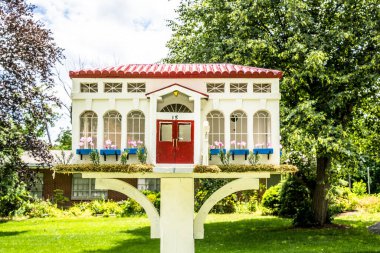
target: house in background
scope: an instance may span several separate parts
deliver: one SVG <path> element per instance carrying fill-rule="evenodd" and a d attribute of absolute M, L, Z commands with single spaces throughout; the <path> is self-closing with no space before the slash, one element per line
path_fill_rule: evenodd
<path fill-rule="evenodd" d="M 279 81 L 282 76 L 281 71 L 229 64 L 129 64 L 123 66 L 100 69 L 89 69 L 69 72 L 72 82 L 72 151 L 75 155 L 72 163 L 90 163 L 89 154 L 91 149 L 97 149 L 101 155 L 101 163 L 119 163 L 121 154 L 125 149 L 129 154 L 129 163 L 137 163 L 136 151 L 138 146 L 143 146 L 148 155 L 147 162 L 153 164 L 156 171 L 173 172 L 191 172 L 196 164 L 220 164 L 218 154 L 220 150 L 231 153 L 232 157 L 231 163 L 248 164 L 248 156 L 250 152 L 260 155 L 259 163 L 280 164 L 280 149 L 279 104 L 280 98 Z M 80 174 L 66 175 L 56 175 L 56 181 L 65 181 L 68 186 L 64 187 L 65 193 L 72 200 L 85 200 L 103 196 L 117 200 L 122 197 L 111 191 L 105 192 L 95 190 L 93 180 L 81 178 Z M 157 189 L 160 181 L 153 179 L 135 179 L 131 183 L 141 189 Z M 268 180 L 278 181 L 277 177 Z"/>

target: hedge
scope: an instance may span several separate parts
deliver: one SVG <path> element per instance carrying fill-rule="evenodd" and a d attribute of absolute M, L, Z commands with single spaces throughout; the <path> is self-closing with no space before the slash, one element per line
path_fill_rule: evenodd
<path fill-rule="evenodd" d="M 297 167 L 293 165 L 284 164 L 280 165 L 267 164 L 245 165 L 235 164 L 231 164 L 229 165 L 211 165 L 207 166 L 203 165 L 199 165 L 195 166 L 194 171 L 194 173 L 214 173 L 227 172 L 225 173 L 237 172 L 241 173 L 242 172 L 269 172 L 290 173 L 294 173 L 298 171 Z"/>
<path fill-rule="evenodd" d="M 53 171 L 60 173 L 92 172 L 111 172 L 134 173 L 146 173 L 153 172 L 153 165 L 147 164 L 128 164 L 124 165 L 120 164 L 105 164 L 95 165 L 91 163 L 86 164 L 79 164 L 57 165 L 53 167 Z M 229 173 L 234 172 L 242 173 L 247 172 L 269 172 L 290 173 L 294 173 L 298 171 L 297 167 L 290 165 L 285 164 L 281 165 L 264 164 L 248 165 L 231 164 L 229 165 L 211 165 L 207 166 L 203 165 L 196 165 L 193 172 L 196 173 L 216 173 L 225 172 Z"/>
<path fill-rule="evenodd" d="M 118 164 L 103 164 L 95 165 L 91 163 L 87 163 L 89 164 L 74 164 L 62 165 L 64 164 L 53 166 L 53 170 L 58 173 L 64 173 L 87 172 L 113 172 L 134 173 L 138 173 L 153 172 L 153 165 L 147 164 L 124 164 L 126 165 Z"/>

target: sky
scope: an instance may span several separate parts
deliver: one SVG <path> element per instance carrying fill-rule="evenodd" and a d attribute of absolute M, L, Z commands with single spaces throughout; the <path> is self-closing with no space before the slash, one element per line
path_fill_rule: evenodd
<path fill-rule="evenodd" d="M 57 0 L 26 0 L 30 3 L 35 5 L 35 18 L 44 23 L 46 27 L 50 29 L 57 45 L 64 49 L 65 60 L 62 65 L 57 66 L 57 71 L 64 82 L 71 84 L 68 75 L 68 70 L 75 70 L 81 67 L 103 67 L 133 63 L 154 63 L 159 61 L 167 55 L 166 43 L 170 38 L 171 32 L 167 25 L 167 20 L 174 19 L 176 15 L 175 10 L 179 4 L 179 0 Z M 62 116 L 50 130 L 53 141 L 57 137 L 60 128 L 69 126 L 68 116 Z M 61 87 L 57 86 L 57 95 L 64 103 L 69 103 L 69 99 Z"/>

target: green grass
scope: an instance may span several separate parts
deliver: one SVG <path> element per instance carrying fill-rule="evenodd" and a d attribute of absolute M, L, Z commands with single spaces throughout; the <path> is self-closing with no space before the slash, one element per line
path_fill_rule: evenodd
<path fill-rule="evenodd" d="M 211 252 L 247 253 L 256 252 L 380 252 L 380 235 L 374 235 L 368 232 L 366 227 L 380 220 L 380 213 L 355 216 L 348 216 L 337 218 L 334 223 L 350 226 L 349 228 L 335 227 L 320 229 L 295 229 L 291 227 L 291 221 L 287 219 L 281 219 L 273 217 L 264 217 L 245 214 L 219 215 L 210 215 L 205 229 L 205 240 L 196 240 L 196 252 L 206 253 Z M 0 223 L 0 252 L 85 252 L 125 252 L 132 253 L 159 252 L 159 239 L 149 239 L 149 222 L 146 217 L 116 218 L 89 217 L 91 218 L 57 218 L 33 219 L 18 221 L 9 221 Z"/>

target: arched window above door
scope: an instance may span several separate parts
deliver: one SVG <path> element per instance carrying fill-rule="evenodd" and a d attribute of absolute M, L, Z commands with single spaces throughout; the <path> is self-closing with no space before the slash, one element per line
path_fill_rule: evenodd
<path fill-rule="evenodd" d="M 161 109 L 161 112 L 169 112 L 186 113 L 191 113 L 192 111 L 186 106 L 182 104 L 174 103 L 176 104 L 171 104 L 167 105 Z"/>

